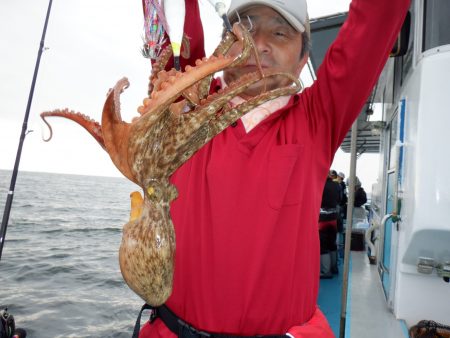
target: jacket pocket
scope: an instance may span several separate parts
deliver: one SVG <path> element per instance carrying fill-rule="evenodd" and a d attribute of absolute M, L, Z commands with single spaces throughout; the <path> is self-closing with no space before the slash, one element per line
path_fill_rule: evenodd
<path fill-rule="evenodd" d="M 301 183 L 302 179 L 300 169 L 300 156 L 303 150 L 303 146 L 296 144 L 290 144 L 273 147 L 270 151 L 267 172 L 267 192 L 268 202 L 271 207 L 275 209 L 279 209 L 283 206 L 297 205 L 299 203 L 301 196 Z"/>

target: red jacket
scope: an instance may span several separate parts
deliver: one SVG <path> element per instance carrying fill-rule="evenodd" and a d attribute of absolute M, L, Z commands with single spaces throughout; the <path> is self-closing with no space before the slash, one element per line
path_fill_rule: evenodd
<path fill-rule="evenodd" d="M 316 308 L 319 280 L 319 245 L 317 223 L 324 182 L 336 151 L 360 111 L 383 67 L 396 37 L 409 4 L 409 0 L 353 0 L 347 21 L 325 57 L 314 84 L 298 95 L 294 95 L 286 106 L 268 117 L 247 134 L 240 120 L 236 127 L 229 127 L 201 149 L 171 177 L 171 182 L 178 188 L 179 196 L 171 205 L 171 215 L 176 231 L 176 255 L 173 293 L 166 303 L 169 308 L 186 322 L 201 330 L 223 333 L 244 335 L 292 333 L 295 337 L 333 337 L 325 318 Z M 159 320 L 151 325 L 145 325 L 139 337 L 175 337 Z"/>

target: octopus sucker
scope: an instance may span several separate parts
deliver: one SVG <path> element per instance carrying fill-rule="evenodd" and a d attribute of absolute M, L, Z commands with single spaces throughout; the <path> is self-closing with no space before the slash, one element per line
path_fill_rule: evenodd
<path fill-rule="evenodd" d="M 149 84 L 149 94 L 138 109 L 140 115 L 129 122 L 122 121 L 120 110 L 120 95 L 129 85 L 127 78 L 121 79 L 109 92 L 103 108 L 101 124 L 84 115 L 65 110 L 41 113 L 42 119 L 53 116 L 62 116 L 79 123 L 92 135 L 109 154 L 113 163 L 123 175 L 140 186 L 142 192 L 134 192 L 130 194 L 131 205 L 130 218 L 123 228 L 122 240 L 119 250 L 119 263 L 122 275 L 127 285 L 147 303 L 154 306 L 162 305 L 171 294 L 176 243 L 174 226 L 170 217 L 170 203 L 179 195 L 176 189 L 169 181 L 170 176 L 197 151 L 219 133 L 254 107 L 279 96 L 293 94 L 300 89 L 299 80 L 290 74 L 258 71 L 247 75 L 216 93 L 209 94 L 210 81 L 215 73 L 246 62 L 251 54 L 256 52 L 250 33 L 238 24 L 234 24 L 232 33 L 227 32 L 212 57 L 196 61 L 196 66 L 186 67 L 184 72 L 163 70 L 169 59 L 170 52 L 164 51 L 153 69 Z M 265 91 L 235 107 L 231 108 L 228 103 L 233 97 L 241 95 L 249 86 L 272 76 L 286 77 L 290 85 L 269 91 Z M 232 57 L 226 54 L 235 43 L 240 52 Z"/>

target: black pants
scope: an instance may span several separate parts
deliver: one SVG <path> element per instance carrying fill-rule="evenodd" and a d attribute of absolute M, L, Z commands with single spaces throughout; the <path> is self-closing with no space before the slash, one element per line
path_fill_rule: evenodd
<path fill-rule="evenodd" d="M 337 237 L 337 227 L 336 220 L 332 220 L 334 221 L 329 221 L 319 222 L 319 227 L 320 249 L 320 253 L 323 254 L 333 251 L 337 251 L 337 247 L 336 243 Z"/>

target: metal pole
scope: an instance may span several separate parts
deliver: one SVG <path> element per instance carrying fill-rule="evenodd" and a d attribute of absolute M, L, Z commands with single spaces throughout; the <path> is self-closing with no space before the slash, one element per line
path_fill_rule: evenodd
<path fill-rule="evenodd" d="M 343 281 L 341 297 L 340 331 L 339 337 L 344 338 L 345 336 L 346 315 L 347 309 L 347 301 L 349 270 L 350 251 L 352 227 L 352 218 L 354 202 L 356 169 L 356 146 L 358 125 L 358 121 L 356 119 L 352 126 L 351 135 L 351 152 L 349 180 L 350 181 L 348 202 L 347 207 L 345 234 L 344 262 Z"/>
<path fill-rule="evenodd" d="M 39 48 L 32 82 L 27 105 L 21 132 L 19 144 L 17 151 L 15 163 L 12 175 L 10 184 L 10 188 L 8 192 L 0 230 L 0 261 L 1 259 L 9 218 L 11 208 L 14 194 L 15 185 L 17 177 L 18 171 L 24 140 L 27 133 L 27 128 L 29 115 L 36 81 L 38 73 L 41 56 L 44 49 L 44 42 L 49 18 L 52 4 L 52 0 L 49 0 L 49 3 L 44 26 Z"/>

